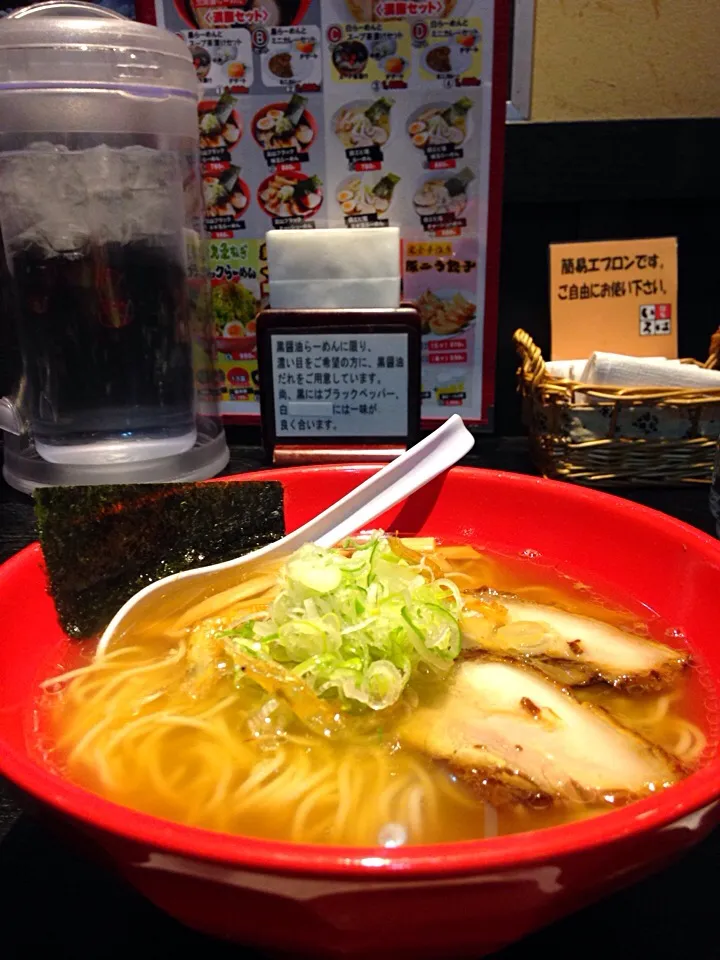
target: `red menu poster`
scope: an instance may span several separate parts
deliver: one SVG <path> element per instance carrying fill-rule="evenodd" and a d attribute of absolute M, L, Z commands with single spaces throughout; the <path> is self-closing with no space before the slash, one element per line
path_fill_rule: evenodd
<path fill-rule="evenodd" d="M 497 318 L 497 282 L 509 4 L 500 0 L 137 0 L 137 16 L 179 33 L 191 48 L 198 79 L 200 151 L 204 185 L 212 295 L 223 394 L 221 409 L 227 421 L 250 421 L 258 416 L 255 315 L 269 301 L 264 238 L 268 229 L 399 226 L 402 239 L 403 297 L 417 304 L 423 325 L 422 412 L 426 424 L 458 412 L 470 423 L 491 423 Z"/>

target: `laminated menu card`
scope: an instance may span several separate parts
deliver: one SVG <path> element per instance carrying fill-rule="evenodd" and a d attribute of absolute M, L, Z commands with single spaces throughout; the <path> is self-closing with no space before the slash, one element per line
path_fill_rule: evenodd
<path fill-rule="evenodd" d="M 138 14 L 182 35 L 191 50 L 198 78 L 200 149 L 206 208 L 205 214 L 223 414 L 229 420 L 246 420 L 259 414 L 255 316 L 268 303 L 269 285 L 264 238 L 267 230 L 398 226 L 402 236 L 403 298 L 416 303 L 422 318 L 422 414 L 425 421 L 443 419 L 455 411 L 476 424 L 490 422 L 493 391 L 501 158 L 505 108 L 507 5 L 493 0 L 138 0 Z"/>

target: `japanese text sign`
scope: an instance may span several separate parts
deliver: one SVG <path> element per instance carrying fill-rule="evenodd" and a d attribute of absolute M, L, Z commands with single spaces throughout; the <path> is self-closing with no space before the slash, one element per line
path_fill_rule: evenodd
<path fill-rule="evenodd" d="M 588 358 L 595 350 L 642 356 L 677 357 L 677 238 L 651 238 L 647 239 L 554 244 L 550 246 L 551 357 L 555 360 Z"/>
<path fill-rule="evenodd" d="M 259 315 L 258 344 L 262 356 L 260 384 L 264 426 L 269 448 L 281 443 L 311 443 L 325 445 L 377 442 L 413 443 L 418 436 L 420 408 L 420 319 L 415 309 L 402 308 L 398 310 L 296 311 L 267 311 Z"/>
<path fill-rule="evenodd" d="M 379 433 L 403 438 L 407 433 L 408 336 L 404 333 L 358 335 L 341 333 L 330 335 L 310 333 L 291 337 L 277 335 L 272 337 L 272 360 L 274 368 L 275 426 L 277 438 L 312 436 L 324 438 L 329 441 L 338 436 L 374 437 Z"/>

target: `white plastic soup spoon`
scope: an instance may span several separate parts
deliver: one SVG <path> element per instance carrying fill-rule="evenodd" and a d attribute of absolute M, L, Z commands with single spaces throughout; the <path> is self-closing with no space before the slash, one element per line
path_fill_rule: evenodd
<path fill-rule="evenodd" d="M 177 573 L 146 586 L 127 601 L 113 618 L 99 641 L 96 656 L 102 656 L 113 641 L 133 630 L 143 633 L 145 629 L 156 630 L 159 623 L 175 620 L 185 611 L 214 595 L 237 589 L 240 569 L 244 575 L 248 567 L 259 561 L 277 561 L 309 542 L 328 548 L 352 534 L 445 471 L 473 449 L 474 439 L 458 415 L 453 415 L 445 423 L 423 440 L 387 465 L 332 506 L 304 525 L 285 537 L 259 549 L 228 561 Z M 149 607 L 155 608 L 152 615 L 147 617 Z"/>

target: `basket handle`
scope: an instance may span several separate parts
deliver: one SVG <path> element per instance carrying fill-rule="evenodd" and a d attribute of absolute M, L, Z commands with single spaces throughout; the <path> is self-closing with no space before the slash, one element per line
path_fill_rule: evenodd
<path fill-rule="evenodd" d="M 540 349 L 527 332 L 519 328 L 513 333 L 513 341 L 525 373 L 534 383 L 544 378 L 546 374 L 545 363 Z"/>
<path fill-rule="evenodd" d="M 720 366 L 720 326 L 712 335 L 710 341 L 709 355 L 707 360 L 704 365 L 706 369 L 718 369 Z"/>

